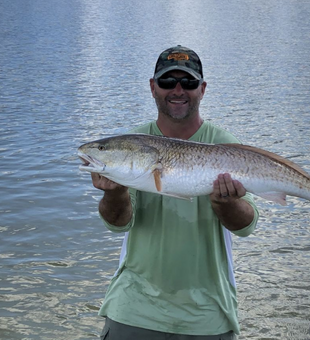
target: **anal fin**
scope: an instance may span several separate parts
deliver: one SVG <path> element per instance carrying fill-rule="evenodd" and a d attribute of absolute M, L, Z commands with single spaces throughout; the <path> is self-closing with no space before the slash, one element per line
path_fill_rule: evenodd
<path fill-rule="evenodd" d="M 284 206 L 287 205 L 286 198 L 286 194 L 282 192 L 266 192 L 262 193 L 255 193 L 256 195 L 261 197 L 267 200 L 275 202 L 280 204 Z"/>

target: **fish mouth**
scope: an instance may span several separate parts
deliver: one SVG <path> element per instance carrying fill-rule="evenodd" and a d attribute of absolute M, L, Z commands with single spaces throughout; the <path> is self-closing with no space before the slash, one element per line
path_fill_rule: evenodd
<path fill-rule="evenodd" d="M 105 170 L 106 165 L 100 161 L 88 155 L 81 152 L 78 152 L 78 157 L 82 160 L 83 164 L 82 163 L 79 167 L 80 170 L 92 172 L 101 172 Z"/>

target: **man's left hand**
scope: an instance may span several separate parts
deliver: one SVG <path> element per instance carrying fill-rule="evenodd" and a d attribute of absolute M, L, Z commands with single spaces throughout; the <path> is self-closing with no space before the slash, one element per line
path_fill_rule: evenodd
<path fill-rule="evenodd" d="M 238 199 L 242 197 L 246 194 L 246 191 L 242 184 L 238 181 L 232 179 L 230 174 L 226 173 L 222 174 L 219 174 L 217 179 L 214 181 L 213 186 L 213 192 L 210 196 L 211 201 L 215 203 L 226 203 L 230 201 L 230 200 L 234 200 Z"/>

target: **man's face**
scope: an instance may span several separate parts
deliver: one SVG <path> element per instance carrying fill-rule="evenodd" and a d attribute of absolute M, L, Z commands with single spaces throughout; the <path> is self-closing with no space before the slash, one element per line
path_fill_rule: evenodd
<path fill-rule="evenodd" d="M 155 97 L 156 104 L 158 108 L 159 114 L 163 114 L 177 121 L 184 120 L 195 115 L 198 115 L 200 102 L 203 97 L 205 90 L 206 84 L 204 81 L 197 89 L 191 90 L 184 90 L 179 82 L 174 89 L 163 89 L 158 86 L 155 82 L 151 80 L 151 88 L 154 99 Z M 178 78 L 186 77 L 192 79 L 192 78 L 188 73 L 181 71 L 171 71 L 164 75 L 165 78 L 170 76 Z"/>

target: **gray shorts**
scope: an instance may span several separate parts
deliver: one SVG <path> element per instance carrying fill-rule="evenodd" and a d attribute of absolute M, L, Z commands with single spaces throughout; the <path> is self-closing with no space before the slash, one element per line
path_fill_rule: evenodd
<path fill-rule="evenodd" d="M 141 328 L 130 326 L 116 322 L 106 317 L 106 321 L 100 337 L 101 340 L 169 340 L 232 340 L 237 340 L 236 336 L 233 331 L 220 335 L 206 336 L 184 335 L 167 333 L 156 331 L 149 330 Z"/>

